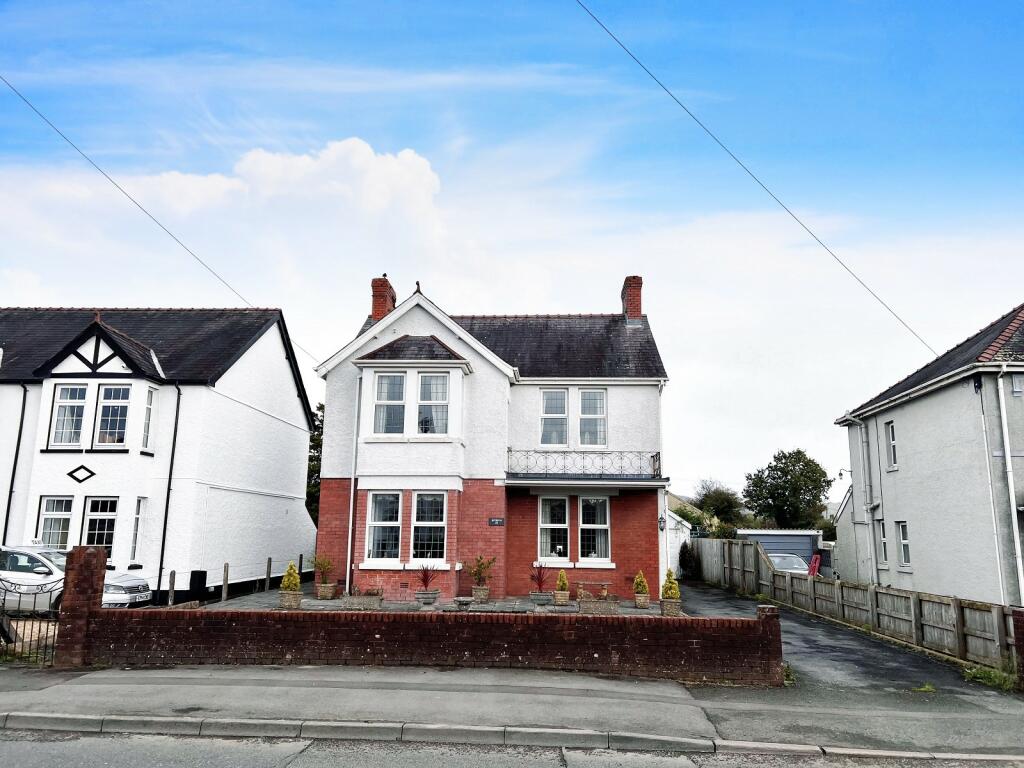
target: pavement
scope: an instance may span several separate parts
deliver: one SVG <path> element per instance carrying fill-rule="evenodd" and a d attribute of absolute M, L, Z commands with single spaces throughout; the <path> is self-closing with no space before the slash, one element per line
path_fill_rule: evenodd
<path fill-rule="evenodd" d="M 164 669 L 110 669 L 76 673 L 0 666 L 0 712 L 33 714 L 6 717 L 4 739 L 22 728 L 56 727 L 74 730 L 169 731 L 180 735 L 289 736 L 318 742 L 339 737 L 385 739 L 395 742 L 472 741 L 503 748 L 654 749 L 687 753 L 685 760 L 705 759 L 691 750 L 718 751 L 717 758 L 738 749 L 804 751 L 806 757 L 844 759 L 842 747 L 917 752 L 930 760 L 947 753 L 1024 754 L 1024 698 L 963 681 L 956 668 L 858 632 L 783 609 L 784 656 L 795 672 L 795 683 L 783 690 L 684 686 L 679 683 L 531 670 L 337 667 L 179 667 Z M 684 610 L 695 615 L 753 615 L 756 603 L 705 587 L 685 585 Z M 80 728 L 58 721 L 57 714 L 79 716 Z M 926 682 L 935 688 L 934 693 L 917 692 Z M 253 720 L 278 721 L 275 726 L 254 724 Z M 762 742 L 749 748 L 735 742 Z"/>

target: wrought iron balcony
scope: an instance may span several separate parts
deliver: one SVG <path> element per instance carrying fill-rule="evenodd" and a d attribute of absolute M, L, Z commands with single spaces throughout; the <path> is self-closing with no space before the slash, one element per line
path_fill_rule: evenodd
<path fill-rule="evenodd" d="M 512 479 L 616 480 L 646 480 L 661 479 L 662 473 L 660 452 L 630 451 L 574 451 L 518 450 L 508 449 L 507 476 Z"/>

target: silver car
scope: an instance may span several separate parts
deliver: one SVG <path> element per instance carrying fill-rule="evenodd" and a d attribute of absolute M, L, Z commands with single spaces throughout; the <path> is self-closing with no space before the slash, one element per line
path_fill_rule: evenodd
<path fill-rule="evenodd" d="M 3 602 L 3 611 L 10 613 L 32 613 L 59 610 L 64 587 L 63 580 L 67 553 L 53 549 L 32 546 L 16 548 L 6 547 L 0 549 L 0 596 Z M 147 580 L 134 575 L 109 571 L 105 577 L 102 607 L 126 607 L 143 605 L 151 601 L 152 593 Z"/>
<path fill-rule="evenodd" d="M 768 556 L 772 563 L 776 571 L 805 575 L 809 574 L 809 567 L 806 561 L 801 557 L 794 554 L 769 554 Z"/>

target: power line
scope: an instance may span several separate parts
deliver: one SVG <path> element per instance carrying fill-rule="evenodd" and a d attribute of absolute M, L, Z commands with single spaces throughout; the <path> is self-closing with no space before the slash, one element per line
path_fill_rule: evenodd
<path fill-rule="evenodd" d="M 759 186 L 853 278 L 908 331 L 934 355 L 939 353 L 919 334 L 813 231 L 745 164 L 730 150 L 708 126 L 696 116 L 619 38 L 580 0 L 574 0 L 604 31 L 686 114 Z"/>
<path fill-rule="evenodd" d="M 42 120 L 124 196 L 157 226 L 223 285 L 249 307 L 256 307 L 253 303 L 248 300 L 211 266 L 193 251 L 131 195 L 113 178 L 95 162 L 52 122 L 8 80 L 0 73 L 0 80 Z M 315 362 L 321 360 L 292 339 L 292 344 L 307 355 Z"/>

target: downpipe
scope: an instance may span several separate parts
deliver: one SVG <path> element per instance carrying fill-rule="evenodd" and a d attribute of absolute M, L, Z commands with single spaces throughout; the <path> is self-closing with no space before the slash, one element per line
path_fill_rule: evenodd
<path fill-rule="evenodd" d="M 860 438 L 860 460 L 864 501 L 863 508 L 869 528 L 868 533 L 868 552 L 871 565 L 871 584 L 879 584 L 875 538 L 874 511 L 877 507 L 873 499 L 873 488 L 871 479 L 870 460 L 870 447 L 867 426 L 865 422 L 850 415 L 848 419 L 853 423 L 857 425 Z"/>
<path fill-rule="evenodd" d="M 986 473 L 990 503 L 995 551 L 995 559 L 1000 592 L 1000 603 L 1006 604 L 1006 594 L 1005 575 L 1002 569 L 1001 546 L 998 527 L 998 522 L 991 462 L 991 445 L 987 423 L 987 415 L 985 409 L 985 396 L 982 384 L 983 379 L 979 374 L 977 387 L 981 409 L 981 422 L 985 453 Z"/>
<path fill-rule="evenodd" d="M 1003 362 L 1000 372 L 997 376 L 997 389 L 1000 414 L 1000 420 L 1008 493 L 1008 498 L 1016 564 L 1018 602 L 1024 604 L 1024 561 L 1022 561 L 1022 553 L 1012 461 L 1012 457 L 1008 425 L 1005 396 L 1004 377 L 1007 371 L 1007 366 Z"/>
<path fill-rule="evenodd" d="M 356 479 L 360 409 L 363 375 L 360 371 L 357 381 L 357 390 L 354 407 L 352 457 L 350 477 L 350 491 L 346 551 L 346 565 L 345 592 L 346 596 L 351 595 L 353 575 L 353 565 L 352 560 L 354 515 L 356 496 Z"/>

